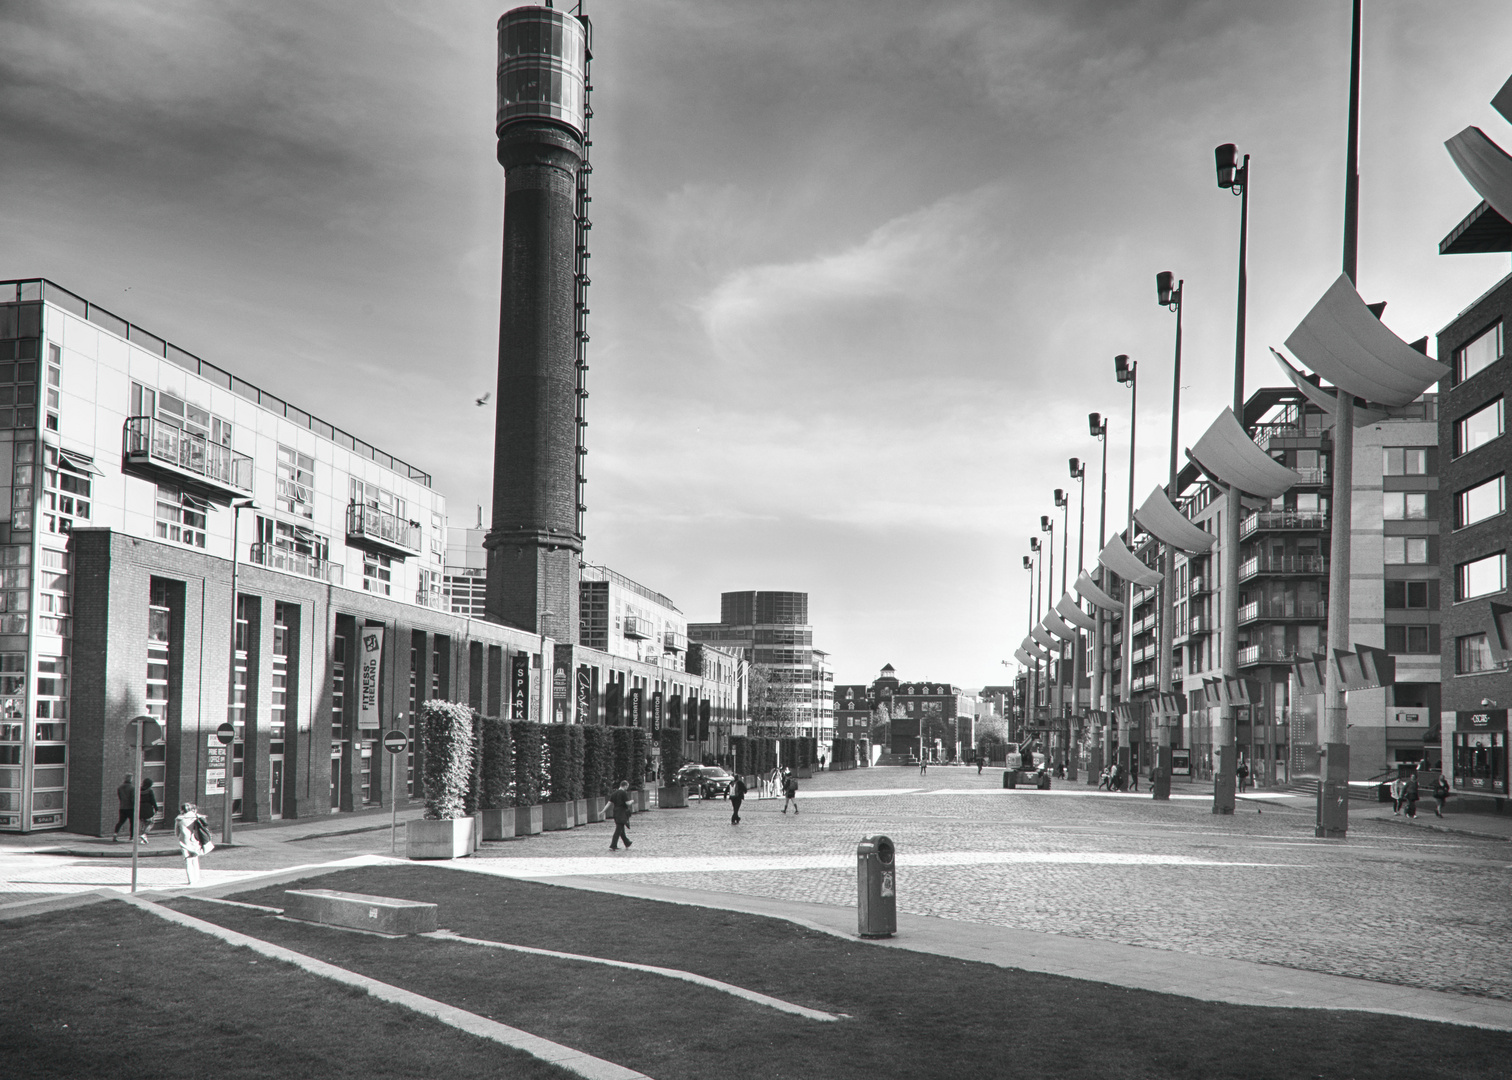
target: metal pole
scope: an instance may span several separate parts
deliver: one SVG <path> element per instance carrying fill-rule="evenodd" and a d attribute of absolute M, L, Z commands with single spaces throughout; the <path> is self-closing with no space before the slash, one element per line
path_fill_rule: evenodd
<path fill-rule="evenodd" d="M 1127 580 L 1124 585 L 1123 639 L 1121 652 L 1122 668 L 1120 683 L 1121 703 L 1131 707 L 1132 687 L 1132 621 L 1133 583 Z M 1131 421 L 1128 487 L 1127 544 L 1132 551 L 1134 545 L 1134 520 L 1135 460 L 1137 425 L 1137 362 L 1130 360 L 1129 379 L 1131 394 Z M 1128 759 L 1132 744 L 1131 734 L 1132 720 L 1127 718 L 1119 727 L 1118 743 L 1120 764 L 1130 767 Z M 1132 767 L 1137 768 L 1137 762 Z"/>
<path fill-rule="evenodd" d="M 1165 543 L 1162 557 L 1163 569 L 1160 589 L 1157 673 L 1159 689 L 1162 695 L 1172 694 L 1175 680 L 1172 658 L 1174 643 L 1174 621 L 1175 548 Z M 1178 460 L 1182 346 L 1183 279 L 1177 285 L 1174 295 L 1176 329 L 1173 371 L 1172 411 L 1167 493 L 1173 504 L 1178 498 Z M 1172 735 L 1167 716 L 1162 715 L 1156 722 L 1156 772 L 1151 785 L 1153 798 L 1168 800 Z"/>
<path fill-rule="evenodd" d="M 1074 702 L 1076 653 L 1076 642 L 1060 642 L 1061 661 L 1058 682 L 1061 686 L 1061 705 L 1056 725 L 1057 733 L 1062 745 L 1060 749 L 1064 774 L 1069 779 L 1074 779 L 1074 770 L 1070 764 L 1070 714 L 1075 705 L 1068 707 L 1068 690 Z M 1063 524 L 1062 597 L 1067 594 L 1067 573 L 1069 562 L 1069 491 L 1063 497 Z M 1066 659 L 1068 652 L 1070 659 L 1070 671 L 1066 672 L 1067 664 Z"/>
<path fill-rule="evenodd" d="M 1103 714 L 1099 742 L 1101 764 L 1106 765 L 1110 749 L 1111 685 L 1106 676 L 1106 660 L 1105 656 L 1107 613 L 1098 606 L 1096 617 L 1092 698 L 1096 708 Z M 1102 445 L 1101 454 L 1102 458 L 1099 507 L 1098 548 L 1100 553 L 1106 541 L 1107 489 L 1108 485 L 1107 454 L 1108 450 L 1107 421 L 1102 420 L 1098 437 Z M 1107 583 L 1107 571 L 1099 565 L 1098 582 L 1105 590 Z"/>
<path fill-rule="evenodd" d="M 240 506 L 233 502 L 231 507 L 233 514 L 233 526 L 230 633 L 228 678 L 227 719 L 231 722 L 231 707 L 235 691 L 236 643 L 238 627 L 238 554 Z M 234 768 L 234 753 L 236 740 L 233 732 L 232 741 L 225 746 L 226 757 L 224 783 L 224 797 L 222 845 L 228 847 L 232 844 L 233 830 Z"/>
<path fill-rule="evenodd" d="M 1078 558 L 1078 579 L 1084 570 L 1086 510 L 1085 471 L 1085 462 L 1079 462 L 1077 477 L 1080 492 Z M 1081 705 L 1080 692 L 1081 681 L 1087 674 L 1080 669 L 1085 663 L 1086 647 L 1084 631 L 1079 630 L 1075 645 L 1076 653 L 1073 664 L 1073 712 L 1078 711 Z M 1085 726 L 1078 722 L 1075 731 L 1076 736 L 1073 740 L 1079 757 L 1079 747 L 1086 734 Z M 1089 700 L 1089 709 L 1093 707 Z M 1070 778 L 1076 778 L 1072 772 Z"/>
<path fill-rule="evenodd" d="M 139 718 L 132 722 L 136 730 L 136 744 L 134 760 L 134 785 L 132 813 L 132 848 L 131 893 L 136 894 L 138 881 L 138 850 L 140 846 L 140 807 L 143 765 L 143 731 L 144 725 Z"/>

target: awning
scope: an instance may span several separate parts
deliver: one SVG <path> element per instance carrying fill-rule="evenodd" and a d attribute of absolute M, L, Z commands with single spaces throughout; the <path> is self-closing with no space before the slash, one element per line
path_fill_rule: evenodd
<path fill-rule="evenodd" d="M 1114 535 L 1098 555 L 1098 563 L 1125 580 L 1141 586 L 1151 586 L 1161 581 L 1161 574 L 1145 565 L 1128 549 L 1119 536 Z"/>
<path fill-rule="evenodd" d="M 1325 389 L 1315 384 L 1301 371 L 1288 362 L 1282 354 L 1271 347 L 1271 353 L 1295 387 L 1315 405 L 1331 416 L 1335 410 L 1337 390 Z M 1388 411 L 1360 404 L 1360 399 L 1355 399 L 1354 426 L 1358 428 L 1379 422 L 1389 415 Z"/>
<path fill-rule="evenodd" d="M 1190 554 L 1199 554 L 1209 551 L 1216 542 L 1216 538 L 1191 522 L 1172 504 L 1162 487 L 1156 486 L 1134 515 L 1136 522 L 1160 541 Z"/>
<path fill-rule="evenodd" d="M 1512 159 L 1477 127 L 1471 125 L 1444 143 L 1446 149 L 1461 173 L 1475 191 L 1504 218 L 1512 221 Z"/>
<path fill-rule="evenodd" d="M 1035 663 L 1035 659 L 1023 648 L 1021 647 L 1014 652 L 1015 657 L 1024 667 L 1033 667 Z"/>
<path fill-rule="evenodd" d="M 1479 620 L 1486 635 L 1488 646 L 1493 662 L 1500 667 L 1505 667 L 1512 659 L 1512 607 L 1496 602 L 1488 602 L 1484 613 Z"/>
<path fill-rule="evenodd" d="M 1055 611 L 1070 624 L 1083 630 L 1092 631 L 1096 629 L 1096 622 L 1079 608 L 1069 591 L 1055 606 Z"/>
<path fill-rule="evenodd" d="M 96 467 L 91 456 L 69 450 L 59 449 L 58 456 L 60 466 L 82 473 L 95 476 L 103 476 L 101 470 Z"/>
<path fill-rule="evenodd" d="M 1300 475 L 1278 463 L 1256 445 L 1245 432 L 1231 409 L 1223 409 L 1189 453 L 1203 469 L 1224 483 L 1246 493 L 1264 498 L 1274 498 L 1284 493 L 1301 480 Z"/>
<path fill-rule="evenodd" d="M 1046 613 L 1041 623 L 1049 632 L 1065 641 L 1072 642 L 1077 641 L 1079 636 L 1076 629 L 1058 616 L 1053 610 Z"/>
<path fill-rule="evenodd" d="M 1286 347 L 1310 370 L 1347 392 L 1392 407 L 1411 403 L 1429 387 L 1449 374 L 1449 369 L 1416 350 L 1391 332 L 1363 301 L 1346 275 L 1340 275 L 1286 340 Z M 1512 162 L 1508 163 L 1510 200 L 1512 200 Z"/>
<path fill-rule="evenodd" d="M 1031 637 L 1026 637 L 1021 644 L 1020 649 L 1029 654 L 1037 661 L 1046 660 L 1050 658 L 1050 654 L 1046 651 Z"/>
<path fill-rule="evenodd" d="M 1042 625 L 1036 625 L 1029 636 L 1049 653 L 1053 654 L 1058 650 L 1059 646 L 1051 636 L 1043 629 Z"/>
<path fill-rule="evenodd" d="M 1121 610 L 1122 603 L 1099 588 L 1088 572 L 1084 571 L 1079 574 L 1073 586 L 1076 592 L 1095 606 L 1107 611 L 1114 611 Z"/>

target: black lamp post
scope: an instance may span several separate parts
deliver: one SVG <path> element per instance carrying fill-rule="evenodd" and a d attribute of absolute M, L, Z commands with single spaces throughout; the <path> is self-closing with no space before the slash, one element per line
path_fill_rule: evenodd
<path fill-rule="evenodd" d="M 1118 354 L 1114 359 L 1116 380 L 1131 389 L 1131 419 L 1128 485 L 1128 511 L 1127 542 L 1132 551 L 1134 540 L 1134 523 L 1135 461 L 1137 426 L 1137 363 L 1124 354 Z M 1120 699 L 1126 706 L 1130 703 L 1132 696 L 1132 607 L 1133 587 L 1132 582 L 1125 581 L 1124 588 L 1123 634 L 1121 655 Z M 1127 769 L 1130 746 L 1130 723 L 1119 724 L 1119 763 Z"/>
<path fill-rule="evenodd" d="M 1173 369 L 1171 432 L 1169 459 L 1168 497 L 1174 502 L 1178 497 L 1178 462 L 1182 345 L 1182 319 L 1184 280 L 1178 281 L 1170 270 L 1156 274 L 1157 301 L 1177 315 Z M 1169 545 L 1164 545 L 1161 589 L 1157 671 L 1161 694 L 1171 693 L 1175 680 L 1173 667 L 1174 621 L 1175 550 Z M 1171 732 L 1163 716 L 1158 722 L 1156 774 L 1151 786 L 1156 799 L 1169 799 Z"/>
<path fill-rule="evenodd" d="M 1099 606 L 1095 613 L 1094 647 L 1091 696 L 1093 708 L 1102 714 L 1102 728 L 1094 751 L 1095 757 L 1089 764 L 1089 773 L 1093 775 L 1100 773 L 1109 750 L 1107 745 L 1109 733 L 1108 718 L 1111 714 L 1110 689 L 1105 695 L 1106 677 L 1105 652 L 1105 613 Z M 1102 460 L 1099 511 L 1098 546 L 1099 553 L 1106 542 L 1108 424 L 1097 411 L 1088 415 L 1089 433 L 1102 443 Z M 1098 580 L 1100 585 L 1106 586 L 1106 573 L 1099 565 Z"/>

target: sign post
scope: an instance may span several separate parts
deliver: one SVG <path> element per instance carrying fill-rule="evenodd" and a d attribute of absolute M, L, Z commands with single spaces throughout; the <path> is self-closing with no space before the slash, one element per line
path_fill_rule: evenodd
<path fill-rule="evenodd" d="M 230 846 L 232 842 L 232 820 L 234 784 L 234 754 L 231 748 L 235 735 L 235 730 L 232 724 L 228 722 L 218 726 L 215 737 L 225 749 L 225 759 L 223 833 L 222 846 Z"/>
<path fill-rule="evenodd" d="M 162 728 L 152 716 L 143 715 L 135 717 L 128 722 L 127 745 L 134 750 L 133 765 L 134 785 L 132 815 L 132 858 L 131 893 L 136 894 L 138 879 L 138 851 L 141 841 L 140 831 L 141 825 L 140 805 L 142 784 L 143 754 L 145 745 L 155 745 L 162 741 Z"/>
<path fill-rule="evenodd" d="M 400 756 L 408 749 L 409 739 L 403 731 L 395 729 L 388 732 L 383 736 L 383 747 L 390 756 L 391 763 L 391 853 L 397 852 L 397 800 L 398 794 L 397 771 Z"/>

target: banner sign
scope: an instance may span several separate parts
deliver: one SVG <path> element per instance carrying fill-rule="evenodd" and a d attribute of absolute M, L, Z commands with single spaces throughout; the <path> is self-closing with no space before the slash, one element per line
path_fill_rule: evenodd
<path fill-rule="evenodd" d="M 622 684 L 614 680 L 612 671 L 604 693 L 605 705 L 605 724 L 612 726 L 619 726 L 623 724 L 623 688 Z"/>
<path fill-rule="evenodd" d="M 577 723 L 582 724 L 593 723 L 591 711 L 592 670 L 586 665 L 579 665 L 576 674 L 576 700 L 575 719 Z"/>
<path fill-rule="evenodd" d="M 358 728 L 362 731 L 376 730 L 382 727 L 379 711 L 379 692 L 384 633 L 384 627 L 366 626 L 361 628 L 359 644 L 359 697 Z"/>
<path fill-rule="evenodd" d="M 511 665 L 510 704 L 510 715 L 513 720 L 528 720 L 530 691 L 530 657 L 528 653 L 518 652 L 513 655 Z"/>
<path fill-rule="evenodd" d="M 682 696 L 678 694 L 672 694 L 669 699 L 668 706 L 668 724 L 672 727 L 682 727 Z"/>
<path fill-rule="evenodd" d="M 707 741 L 709 737 L 710 703 L 706 698 L 699 703 L 698 723 L 699 741 Z"/>
<path fill-rule="evenodd" d="M 566 723 L 566 714 L 569 697 L 569 664 L 564 660 L 558 659 L 554 665 L 552 690 L 553 702 L 553 718 L 555 722 Z"/>
<path fill-rule="evenodd" d="M 653 735 L 659 735 L 662 731 L 664 720 L 664 700 L 662 691 L 653 691 L 651 699 L 651 730 Z"/>
<path fill-rule="evenodd" d="M 205 781 L 205 795 L 220 794 L 225 791 L 226 761 L 229 747 L 220 743 L 216 735 L 212 732 L 207 739 L 207 767 Z"/>
<path fill-rule="evenodd" d="M 639 687 L 634 687 L 629 692 L 630 725 L 636 727 L 645 727 L 644 702 L 644 690 Z"/>

